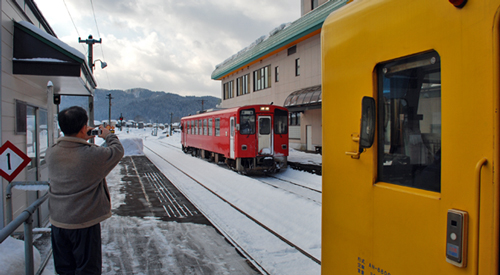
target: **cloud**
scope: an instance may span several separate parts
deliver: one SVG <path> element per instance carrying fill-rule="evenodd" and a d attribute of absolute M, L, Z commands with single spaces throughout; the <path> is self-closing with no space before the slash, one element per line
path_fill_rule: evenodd
<path fill-rule="evenodd" d="M 85 39 L 91 33 L 95 39 L 102 38 L 102 44 L 94 44 L 94 59 L 102 59 L 108 63 L 108 67 L 103 70 L 96 65 L 95 76 L 100 88 L 113 89 L 127 89 L 138 87 L 187 95 L 205 95 L 220 96 L 220 82 L 210 78 L 215 66 L 250 44 L 259 37 L 266 34 L 278 25 L 298 19 L 300 15 L 300 1 L 278 0 L 223 0 L 213 1 L 191 0 L 180 1 L 168 0 L 124 0 L 120 1 L 112 0 L 87 1 L 65 0 L 35 0 L 38 6 L 60 39 L 87 55 L 87 45 L 78 43 L 78 35 Z M 97 31 L 91 3 L 93 4 L 99 31 Z M 76 27 L 75 31 L 71 17 Z M 67 8 L 71 15 L 70 19 Z"/>

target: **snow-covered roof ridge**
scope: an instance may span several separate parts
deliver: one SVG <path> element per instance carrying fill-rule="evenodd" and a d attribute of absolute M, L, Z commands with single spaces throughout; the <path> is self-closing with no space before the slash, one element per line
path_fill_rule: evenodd
<path fill-rule="evenodd" d="M 283 30 L 292 24 L 291 22 L 287 22 L 289 23 L 284 23 L 270 31 L 268 35 L 264 35 L 256 39 L 253 43 L 246 47 L 241 50 L 237 53 L 228 58 L 221 63 L 217 65 L 216 64 L 216 69 L 228 63 L 233 60 L 252 49 L 256 46 L 265 41 L 279 32 Z"/>
<path fill-rule="evenodd" d="M 86 63 L 86 58 L 84 54 L 72 47 L 63 42 L 57 38 L 45 32 L 39 28 L 35 27 L 32 23 L 25 21 L 19 21 L 18 24 L 26 28 L 54 44 L 78 58 L 82 60 Z"/>
<path fill-rule="evenodd" d="M 249 46 L 217 65 L 212 73 L 211 78 L 215 80 L 221 80 L 221 78 L 230 74 L 237 70 L 246 66 L 254 61 L 283 48 L 292 45 L 301 38 L 322 29 L 323 21 L 333 12 L 346 5 L 349 0 L 329 0 L 312 11 L 306 14 L 289 24 L 281 25 L 277 28 L 272 30 L 268 35 L 260 37 L 253 43 Z"/>

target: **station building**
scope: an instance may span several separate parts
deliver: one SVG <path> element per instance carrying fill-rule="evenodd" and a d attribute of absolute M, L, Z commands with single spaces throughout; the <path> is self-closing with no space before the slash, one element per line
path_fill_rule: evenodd
<path fill-rule="evenodd" d="M 321 75 L 321 56 L 320 33 L 324 21 L 330 13 L 346 4 L 347 0 L 301 0 L 301 17 L 290 24 L 284 24 L 271 31 L 268 36 L 259 38 L 251 45 L 226 60 L 215 68 L 212 74 L 212 79 L 221 81 L 221 108 L 226 108 L 254 104 L 273 104 L 286 107 L 289 111 L 289 128 L 290 148 L 306 151 L 320 151 L 322 146 Z"/>
<path fill-rule="evenodd" d="M 83 96 L 92 97 L 96 84 L 91 70 L 83 54 L 59 40 L 33 0 L 0 0 L 1 16 L 1 42 L 0 47 L 1 57 L 0 92 L 0 126 L 1 130 L 0 143 L 10 142 L 31 159 L 29 165 L 14 178 L 13 182 L 26 181 L 48 181 L 48 171 L 45 159 L 45 153 L 58 137 L 58 130 L 56 118 L 58 107 L 57 103 L 58 95 Z M 12 208 L 11 212 L 13 219 L 46 191 L 26 191 L 13 189 L 11 198 Z M 0 229 L 7 225 L 7 200 L 5 196 L 9 182 L 2 178 L 0 192 Z M 46 201 L 34 217 L 34 226 L 43 226 L 48 220 L 48 207 Z M 0 158 L 2 162 L 9 161 L 4 158 Z M 5 162 L 0 164 L 5 169 Z M 88 110 L 93 111 L 90 105 Z"/>

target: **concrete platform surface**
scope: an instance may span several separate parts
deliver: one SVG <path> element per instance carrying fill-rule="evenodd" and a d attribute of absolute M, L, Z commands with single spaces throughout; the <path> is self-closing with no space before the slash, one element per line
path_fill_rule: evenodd
<path fill-rule="evenodd" d="M 146 275 L 167 274 L 259 274 L 211 224 L 167 179 L 145 156 L 125 156 L 107 177 L 108 184 L 112 198 L 112 208 L 113 216 L 101 223 L 103 263 L 103 274 L 142 274 Z M 50 242 L 49 235 L 36 240 L 40 251 L 45 255 Z M 50 260 L 44 274 L 54 274 L 53 261 Z"/>

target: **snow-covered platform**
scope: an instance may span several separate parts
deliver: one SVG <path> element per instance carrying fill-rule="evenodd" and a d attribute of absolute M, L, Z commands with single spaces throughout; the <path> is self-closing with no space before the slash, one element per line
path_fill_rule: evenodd
<path fill-rule="evenodd" d="M 169 181 L 143 154 L 136 156 L 125 156 L 108 176 L 107 181 L 112 198 L 112 217 L 101 223 L 102 233 L 103 274 L 259 274 L 248 263 L 245 258 L 240 255 L 209 222 Z M 42 246 L 50 246 L 50 234 L 37 239 L 38 246 L 42 253 L 48 249 Z M 43 274 L 54 274 L 53 261 L 50 260 Z"/>
<path fill-rule="evenodd" d="M 248 264 L 224 238 L 214 228 L 202 214 L 195 208 L 145 156 L 126 156 L 107 178 L 113 203 L 113 216 L 102 223 L 103 267 L 103 274 L 258 274 Z"/>

